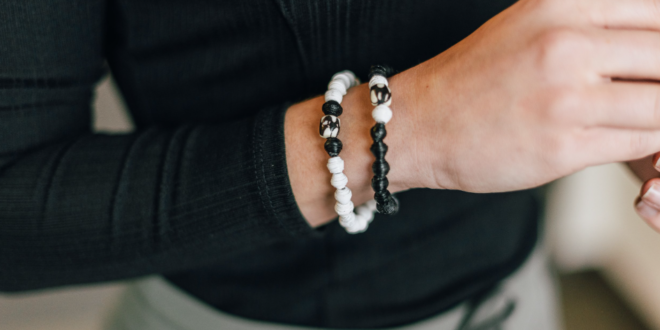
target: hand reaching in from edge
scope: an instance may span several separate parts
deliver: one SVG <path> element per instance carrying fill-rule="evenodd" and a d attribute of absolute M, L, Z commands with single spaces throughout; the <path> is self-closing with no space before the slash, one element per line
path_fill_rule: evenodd
<path fill-rule="evenodd" d="M 660 84 L 651 81 L 660 80 L 660 0 L 522 0 L 493 18 L 467 38 L 448 50 L 412 69 L 417 77 L 417 103 L 410 119 L 418 161 L 427 168 L 419 172 L 419 186 L 453 189 L 475 192 L 493 192 L 523 189 L 537 186 L 593 165 L 636 159 L 660 150 Z"/>

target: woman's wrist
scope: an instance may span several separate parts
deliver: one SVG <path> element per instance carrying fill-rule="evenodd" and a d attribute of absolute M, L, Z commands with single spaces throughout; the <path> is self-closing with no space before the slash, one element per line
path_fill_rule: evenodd
<path fill-rule="evenodd" d="M 323 147 L 324 139 L 318 137 L 318 121 L 322 113 L 321 108 L 324 102 L 323 95 L 291 106 L 287 112 L 285 122 L 285 138 L 288 170 L 293 192 L 302 214 L 313 227 L 320 226 L 337 217 L 334 211 L 334 188 L 329 184 L 331 177 L 326 168 L 328 157 Z M 345 162 L 344 172 L 349 179 L 348 186 L 352 190 L 354 204 L 359 205 L 374 197 L 370 183 L 372 175 L 371 165 L 375 159 L 369 150 L 371 144 L 370 129 L 374 122 L 371 116 L 372 106 L 370 101 L 368 85 L 362 84 L 349 90 L 342 102 L 341 130 L 339 136 L 343 143 L 341 155 Z M 418 156 L 415 147 L 413 118 L 414 114 L 414 80 L 407 71 L 390 78 L 390 86 L 394 95 L 391 107 L 394 113 L 393 119 L 388 123 L 388 135 L 385 140 L 389 147 L 388 158 L 391 170 L 388 176 L 391 193 L 419 186 L 418 174 L 420 168 L 416 161 Z"/>

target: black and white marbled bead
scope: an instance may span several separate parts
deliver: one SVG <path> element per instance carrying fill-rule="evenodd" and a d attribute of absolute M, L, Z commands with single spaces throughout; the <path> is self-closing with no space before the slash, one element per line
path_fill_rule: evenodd
<path fill-rule="evenodd" d="M 319 129 L 319 133 L 322 138 L 335 138 L 338 136 L 340 129 L 340 121 L 338 117 L 331 115 L 325 115 L 321 120 Z"/>
<path fill-rule="evenodd" d="M 392 100 L 391 95 L 391 91 L 388 84 L 382 83 L 376 83 L 372 85 L 374 86 L 370 86 L 370 96 L 371 102 L 373 106 L 381 105 L 385 105 L 387 106 L 391 105 Z M 381 76 L 376 76 L 373 78 L 379 77 L 383 77 Z"/>

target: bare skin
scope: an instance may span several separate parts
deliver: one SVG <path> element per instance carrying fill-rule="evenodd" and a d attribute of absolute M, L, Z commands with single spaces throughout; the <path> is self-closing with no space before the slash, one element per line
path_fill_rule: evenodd
<path fill-rule="evenodd" d="M 394 118 L 387 124 L 389 152 L 387 158 L 391 165 L 390 190 L 394 192 L 417 187 L 460 190 L 474 192 L 502 192 L 536 187 L 590 166 L 639 159 L 660 150 L 660 85 L 654 82 L 660 80 L 660 0 L 521 0 L 489 21 L 465 39 L 441 54 L 392 78 Z M 328 158 L 323 149 L 323 139 L 317 137 L 322 98 L 318 97 L 292 106 L 286 115 L 285 134 L 290 179 L 295 197 L 303 214 L 313 227 L 334 219 L 332 190 L 325 164 Z M 339 137 L 346 144 L 342 153 L 355 205 L 370 199 L 371 162 L 369 129 L 373 124 L 366 85 L 351 89 L 343 103 L 342 127 Z M 654 219 L 648 219 L 652 212 L 639 212 L 655 229 L 660 228 L 660 200 Z M 640 161 L 631 166 L 644 171 Z"/>

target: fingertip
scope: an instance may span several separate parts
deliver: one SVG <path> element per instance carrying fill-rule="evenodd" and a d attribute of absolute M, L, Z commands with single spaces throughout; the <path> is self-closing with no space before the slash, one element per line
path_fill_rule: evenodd
<path fill-rule="evenodd" d="M 660 210 L 638 198 L 639 201 L 635 204 L 635 209 L 639 216 L 651 227 L 656 231 L 660 232 Z"/>
<path fill-rule="evenodd" d="M 652 188 L 660 193 L 660 178 L 654 178 L 647 180 L 641 187 L 640 196 L 644 198 L 645 197 L 651 197 L 651 193 L 650 195 L 649 192 Z M 653 193 L 653 191 L 650 192 Z"/>
<path fill-rule="evenodd" d="M 653 165 L 656 170 L 656 171 L 660 171 L 660 151 L 659 153 L 655 153 L 653 156 Z"/>

